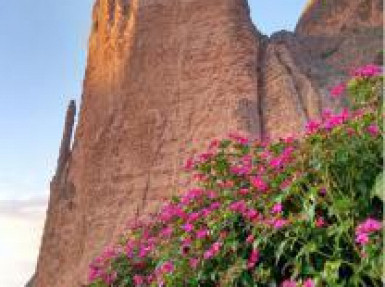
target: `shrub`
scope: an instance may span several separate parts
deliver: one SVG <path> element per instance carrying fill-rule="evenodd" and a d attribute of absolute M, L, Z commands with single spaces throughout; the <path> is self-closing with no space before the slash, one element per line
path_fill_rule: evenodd
<path fill-rule="evenodd" d="M 300 138 L 288 138 L 269 143 L 252 140 L 237 134 L 231 134 L 227 139 L 211 141 L 207 151 L 188 160 L 185 167 L 196 183 L 196 187 L 167 202 L 157 215 L 156 220 L 137 222 L 123 235 L 120 243 L 108 249 L 90 264 L 90 287 L 113 286 L 303 286 L 382 286 L 382 197 L 374 185 L 382 170 L 382 117 L 380 107 L 382 95 L 382 76 L 378 67 L 370 65 L 359 69 L 348 83 L 340 85 L 332 91 L 333 97 L 348 97 L 351 110 L 345 108 L 338 112 L 324 111 L 321 118 L 309 122 L 306 128 L 306 135 Z"/>

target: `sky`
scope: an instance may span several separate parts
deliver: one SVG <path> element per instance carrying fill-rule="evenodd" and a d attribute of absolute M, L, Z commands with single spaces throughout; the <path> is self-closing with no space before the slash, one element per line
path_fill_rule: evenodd
<path fill-rule="evenodd" d="M 66 107 L 70 99 L 80 99 L 86 59 L 88 34 L 90 26 L 91 12 L 93 0 L 0 0 L 0 189 L 0 270 L 6 270 L 0 277 L 0 287 L 22 287 L 34 271 L 38 252 L 48 198 L 49 182 L 55 168 L 62 131 Z M 306 0 L 249 0 L 253 20 L 259 30 L 268 35 L 282 29 L 293 30 Z"/>

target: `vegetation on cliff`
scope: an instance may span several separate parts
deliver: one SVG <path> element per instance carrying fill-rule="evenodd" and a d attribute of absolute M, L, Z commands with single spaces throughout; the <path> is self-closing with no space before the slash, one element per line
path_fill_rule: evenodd
<path fill-rule="evenodd" d="M 291 286 L 382 286 L 383 247 L 382 228 L 383 206 L 382 186 L 383 136 L 382 113 L 382 73 L 380 67 L 369 65 L 356 70 L 351 80 L 336 87 L 330 92 L 332 96 L 346 103 L 347 108 L 336 111 L 324 111 L 321 118 L 310 121 L 306 128 L 306 134 L 299 138 L 286 138 L 276 142 L 261 142 L 234 133 L 225 139 L 212 141 L 207 151 L 188 160 L 185 167 L 196 186 L 166 203 L 157 215 L 148 220 L 133 223 L 117 246 L 109 247 L 90 264 L 89 278 L 91 287 L 116 286 Z"/>

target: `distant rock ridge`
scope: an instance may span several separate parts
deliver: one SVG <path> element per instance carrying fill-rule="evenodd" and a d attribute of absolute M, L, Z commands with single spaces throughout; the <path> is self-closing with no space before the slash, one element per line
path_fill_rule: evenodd
<path fill-rule="evenodd" d="M 326 35 L 324 36 L 339 35 L 345 32 L 364 28 L 381 27 L 383 23 L 383 14 L 384 4 L 382 0 L 309 0 L 305 9 L 296 28 L 296 33 L 302 35 L 311 36 L 315 36 Z"/>
<path fill-rule="evenodd" d="M 88 264 L 105 246 L 114 242 L 124 228 L 129 219 L 146 216 L 157 210 L 165 199 L 180 192 L 189 184 L 180 172 L 183 161 L 195 150 L 200 150 L 210 140 L 233 131 L 248 133 L 257 138 L 268 139 L 300 134 L 309 119 L 319 117 L 322 108 L 342 105 L 328 98 L 329 88 L 344 78 L 350 67 L 372 62 L 383 45 L 381 0 L 330 0 L 310 1 L 294 32 L 281 31 L 267 38 L 251 22 L 247 0 L 98 0 L 94 4 L 92 29 L 89 41 L 88 61 L 78 122 L 72 144 L 72 130 L 75 111 L 72 103 L 68 111 L 56 174 L 51 183 L 51 195 L 36 273 L 35 287 L 73 287 L 86 285 Z"/>

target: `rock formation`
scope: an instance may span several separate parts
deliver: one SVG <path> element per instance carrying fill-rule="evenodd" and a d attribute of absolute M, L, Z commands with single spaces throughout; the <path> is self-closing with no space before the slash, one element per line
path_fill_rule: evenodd
<path fill-rule="evenodd" d="M 51 195 L 35 281 L 37 287 L 58 287 L 81 286 L 85 284 L 88 264 L 105 246 L 113 242 L 130 219 L 156 211 L 163 199 L 181 191 L 186 183 L 180 172 L 181 165 L 192 150 L 201 148 L 208 140 L 225 135 L 230 131 L 246 132 L 258 138 L 271 138 L 300 133 L 309 118 L 317 117 L 323 107 L 334 105 L 326 96 L 331 85 L 343 77 L 342 72 L 351 61 L 355 65 L 371 62 L 382 45 L 382 21 L 380 0 L 348 0 L 343 7 L 334 0 L 325 1 L 329 10 L 316 1 L 310 2 L 294 33 L 281 31 L 269 38 L 261 34 L 252 24 L 246 0 L 96 0 L 93 12 L 93 24 L 89 44 L 89 53 L 80 113 L 73 144 L 71 144 L 74 109 L 72 103 L 68 112 L 57 171 L 51 183 Z M 352 20 L 366 5 L 370 11 L 360 20 Z"/>
<path fill-rule="evenodd" d="M 29 280 L 25 286 L 26 287 L 31 287 L 35 286 L 34 282 L 35 278 L 35 275 L 33 275 L 30 280 Z"/>

